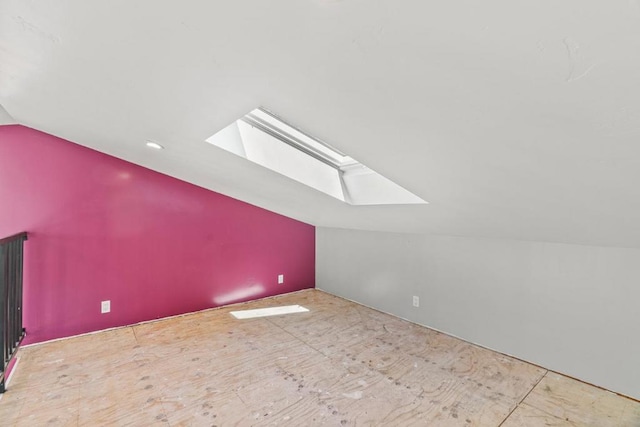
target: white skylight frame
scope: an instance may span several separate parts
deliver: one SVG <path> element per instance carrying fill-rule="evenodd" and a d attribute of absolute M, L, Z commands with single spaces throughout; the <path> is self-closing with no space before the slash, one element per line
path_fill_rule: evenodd
<path fill-rule="evenodd" d="M 302 132 L 284 121 L 265 109 L 259 108 L 252 111 L 240 119 L 244 122 L 260 129 L 264 132 L 301 151 L 337 169 L 358 163 L 355 160 L 327 144 Z"/>
<path fill-rule="evenodd" d="M 259 108 L 250 112 L 225 128 L 208 138 L 207 142 L 340 200 L 352 205 L 382 205 L 427 204 L 424 200 L 331 146 L 309 135 L 284 121 L 267 109 Z"/>

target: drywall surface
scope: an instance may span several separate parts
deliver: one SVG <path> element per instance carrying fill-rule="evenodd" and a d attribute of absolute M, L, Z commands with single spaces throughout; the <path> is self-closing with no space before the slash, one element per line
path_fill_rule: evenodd
<path fill-rule="evenodd" d="M 16 124 L 15 120 L 14 120 L 4 108 L 1 104 L 0 107 L 0 125 Z"/>
<path fill-rule="evenodd" d="M 27 329 L 26 344 L 66 336 L 307 288 L 314 286 L 315 233 L 314 227 L 97 152 L 32 129 L 20 126 L 0 126 L 0 237 L 24 231 L 30 233 L 25 248 L 24 301 L 24 324 Z M 111 313 L 100 314 L 102 300 L 111 301 Z M 149 156 L 172 156 L 170 151 L 149 150 Z M 277 285 L 278 274 L 284 274 L 284 284 Z"/>
<path fill-rule="evenodd" d="M 640 308 L 640 250 L 505 240 L 478 239 L 317 228 L 316 287 L 321 289 L 485 346 L 633 397 L 640 398 Z M 420 308 L 412 307 L 412 296 L 420 297 Z"/>

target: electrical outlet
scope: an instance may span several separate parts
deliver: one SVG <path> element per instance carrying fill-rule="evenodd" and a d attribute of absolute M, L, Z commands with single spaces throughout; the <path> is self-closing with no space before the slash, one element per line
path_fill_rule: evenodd
<path fill-rule="evenodd" d="M 279 274 L 278 277 L 278 284 L 283 284 L 284 282 L 284 274 Z"/>
<path fill-rule="evenodd" d="M 417 296 L 413 296 L 413 307 L 419 307 L 419 297 Z"/>
<path fill-rule="evenodd" d="M 106 300 L 101 302 L 101 314 L 108 313 L 110 312 L 110 300 Z"/>

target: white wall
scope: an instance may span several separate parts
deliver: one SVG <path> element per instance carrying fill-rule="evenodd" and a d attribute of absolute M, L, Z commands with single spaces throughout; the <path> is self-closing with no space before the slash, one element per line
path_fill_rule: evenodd
<path fill-rule="evenodd" d="M 317 228 L 316 248 L 316 286 L 320 289 L 440 330 L 479 344 L 633 397 L 640 398 L 640 249 L 583 246 L 551 243 L 449 237 Z M 412 295 L 420 296 L 420 308 L 412 307 Z"/>

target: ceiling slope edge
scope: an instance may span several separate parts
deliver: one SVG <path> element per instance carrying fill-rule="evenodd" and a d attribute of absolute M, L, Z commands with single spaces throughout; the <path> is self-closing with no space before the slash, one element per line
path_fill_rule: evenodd
<path fill-rule="evenodd" d="M 18 122 L 8 113 L 4 107 L 0 104 L 0 126 L 3 125 L 9 125 L 18 124 Z"/>

